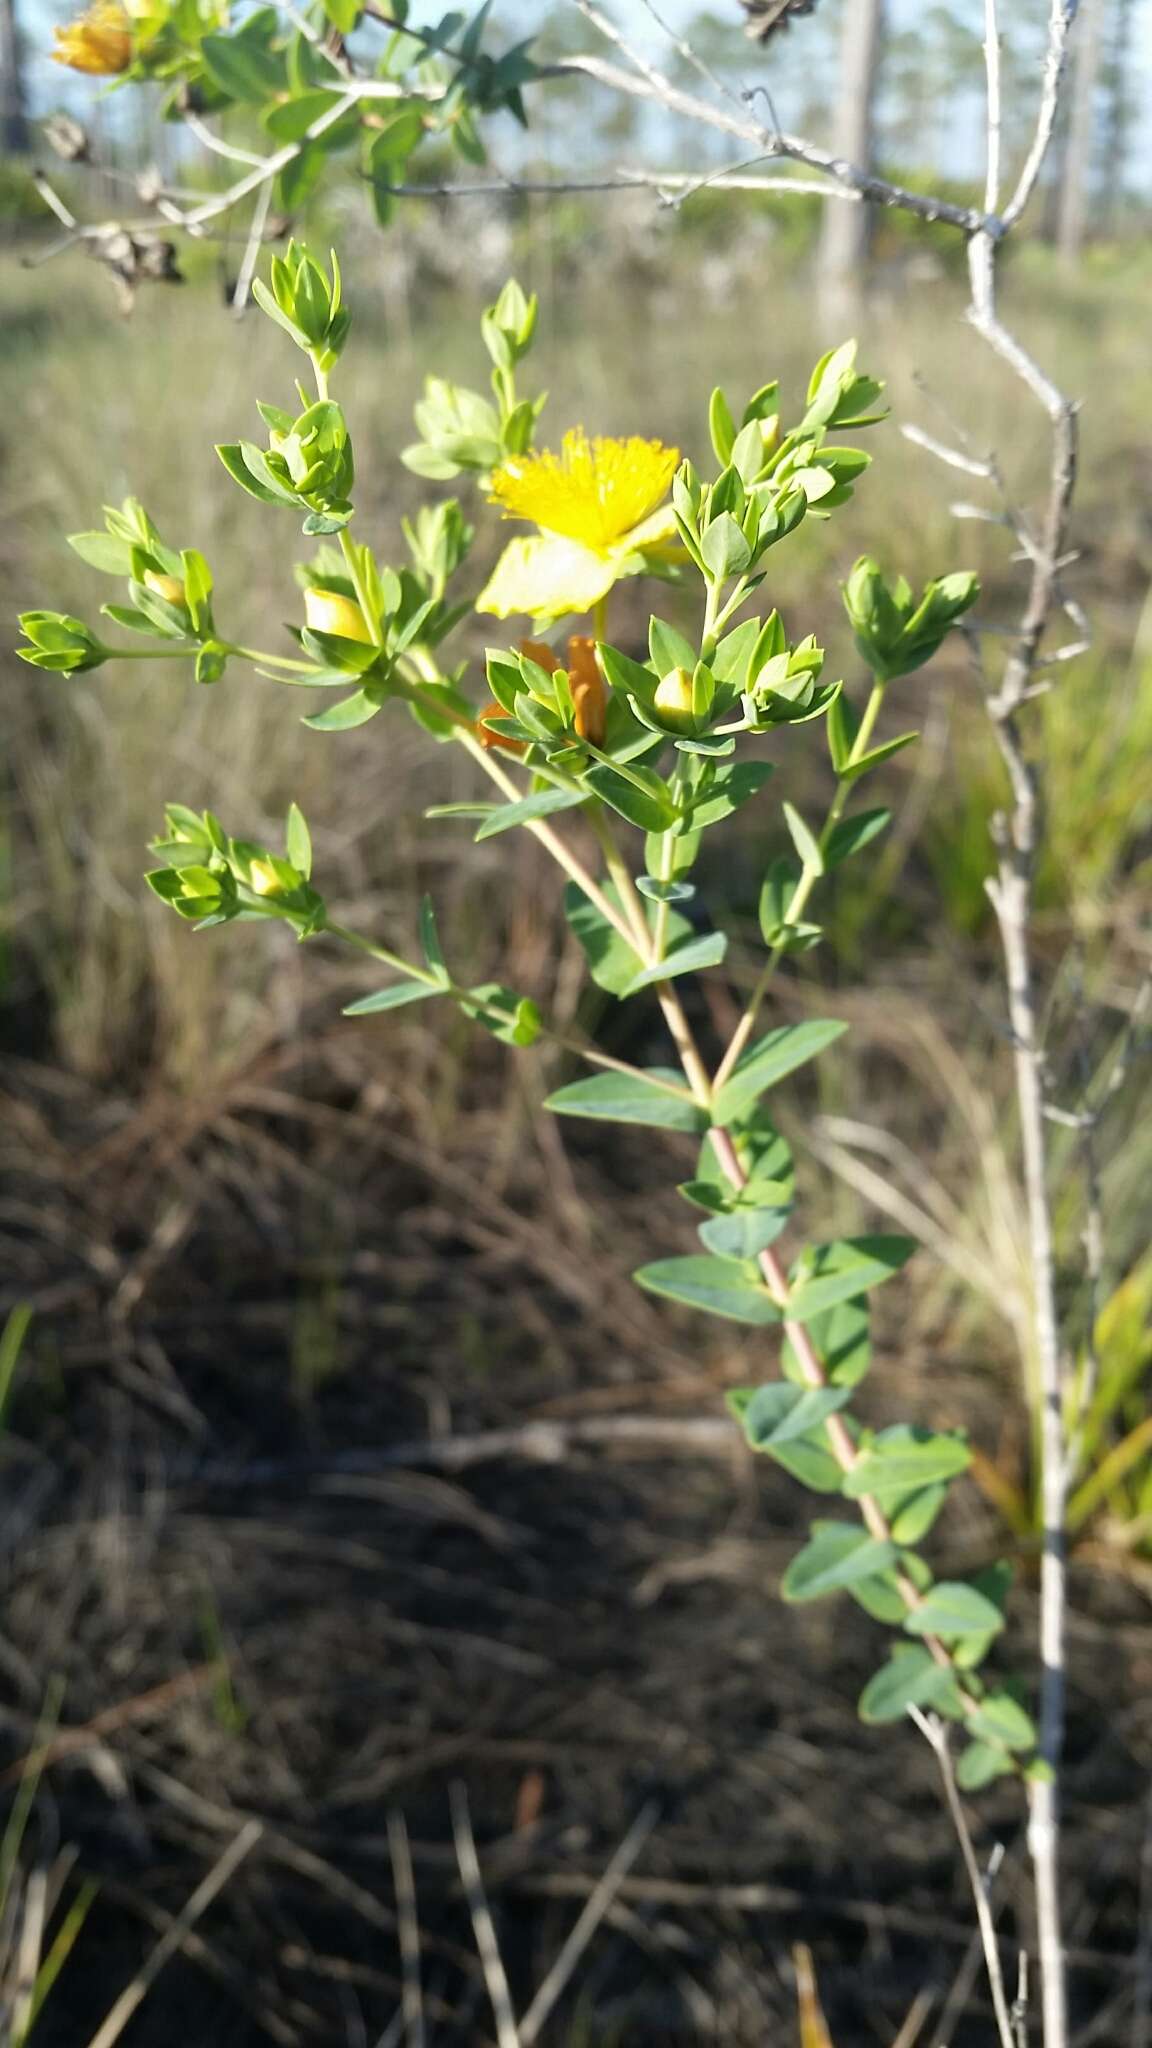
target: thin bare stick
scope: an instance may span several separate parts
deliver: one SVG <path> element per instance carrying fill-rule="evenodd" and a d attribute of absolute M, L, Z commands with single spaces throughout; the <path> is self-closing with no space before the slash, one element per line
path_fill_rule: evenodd
<path fill-rule="evenodd" d="M 87 2048 L 112 2048 L 169 1960 L 260 1839 L 263 1829 L 259 1822 L 250 1819 L 238 1833 L 191 1896 L 113 2007 L 89 2043 Z"/>
<path fill-rule="evenodd" d="M 261 188 L 255 203 L 249 235 L 232 298 L 232 310 L 235 317 L 242 317 L 247 307 L 256 265 L 262 245 L 272 196 L 272 185 L 270 181 Z"/>
<path fill-rule="evenodd" d="M 892 2048 L 916 2048 L 935 2002 L 935 1994 L 926 1989 L 918 1993 L 897 2035 L 892 2043 Z"/>
<path fill-rule="evenodd" d="M 449 1789 L 455 1848 L 487 1989 L 496 2024 L 498 2048 L 521 2048 L 512 2000 L 484 1887 L 472 1829 L 466 1790 L 462 1782 L 456 1780 Z"/>
<path fill-rule="evenodd" d="M 1136 1971 L 1130 2048 L 1152 2048 L 1152 1791 L 1147 1797 L 1140 1867 L 1140 1875 Z"/>
<path fill-rule="evenodd" d="M 402 2018 L 408 2048 L 424 2048 L 425 2039 L 421 1971 L 421 1951 L 417 1899 L 407 1827 L 402 1812 L 393 1809 L 388 1816 L 387 1831 L 396 1900 L 403 1983 Z"/>
<path fill-rule="evenodd" d="M 1043 167 L 1055 130 L 1067 57 L 1068 40 L 1077 11 L 1078 0 L 1051 0 L 1041 101 L 1034 135 L 1014 193 L 1002 216 L 1002 225 L 1007 229 L 1017 221 L 1029 203 Z"/>
<path fill-rule="evenodd" d="M 946 1800 L 959 1842 L 972 1893 L 983 1949 L 1001 2048 L 1016 2048 L 995 1927 L 985 1883 L 982 1876 L 956 1782 L 946 1730 L 936 1716 L 926 1714 L 916 1707 L 909 1707 L 909 1714 L 937 1756 L 944 1786 Z"/>
<path fill-rule="evenodd" d="M 644 1807 L 619 1845 L 586 1903 L 568 1937 L 521 2020 L 519 2029 L 522 2048 L 532 2048 L 603 1918 L 610 1908 L 620 1886 L 656 1823 L 660 1809 L 651 1800 Z"/>

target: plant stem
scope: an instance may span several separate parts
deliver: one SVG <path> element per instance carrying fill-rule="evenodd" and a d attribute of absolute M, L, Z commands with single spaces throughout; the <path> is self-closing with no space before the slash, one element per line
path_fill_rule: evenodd
<path fill-rule="evenodd" d="M 201 652 L 198 645 L 191 648 L 178 647 L 169 645 L 155 648 L 133 649 L 107 646 L 101 642 L 103 650 L 109 659 L 120 661 L 168 659 L 193 659 Z"/>
<path fill-rule="evenodd" d="M 444 986 L 441 979 L 427 969 L 402 958 L 376 942 L 339 923 L 327 920 L 321 928 L 324 933 L 369 955 L 395 970 L 406 978 L 419 981 L 436 988 Z"/>
<path fill-rule="evenodd" d="M 644 906 L 606 816 L 602 812 L 593 815 L 593 825 L 603 850 L 606 864 L 619 893 L 630 927 L 624 933 L 647 967 L 655 965 L 659 960 Z M 668 980 L 655 984 L 656 994 L 694 1098 L 704 1109 L 711 1106 L 712 1084 L 678 993 Z"/>
<path fill-rule="evenodd" d="M 797 1359 L 806 1386 L 824 1389 L 829 1383 L 827 1371 L 816 1350 L 806 1325 L 784 1316 L 783 1329 Z M 715 1126 L 709 1134 L 715 1154 L 732 1186 L 739 1191 L 747 1185 L 748 1177 L 739 1159 L 730 1132 Z M 859 1454 L 841 1417 L 833 1413 L 824 1424 L 834 1457 L 845 1474 L 855 1467 Z M 778 1306 L 786 1306 L 789 1292 L 787 1277 L 771 1247 L 758 1254 L 757 1262 L 765 1287 Z M 856 1502 L 869 1534 L 877 1541 L 890 1542 L 893 1536 L 888 1519 L 873 1496 L 863 1495 Z M 923 1595 L 901 1567 L 894 1574 L 899 1593 L 911 1613 L 923 1604 Z M 938 1666 L 955 1671 L 953 1658 L 941 1639 L 927 1634 L 921 1639 Z"/>
<path fill-rule="evenodd" d="M 315 672 L 315 664 L 227 642 L 226 651 L 230 654 L 258 663 L 272 665 L 292 671 L 306 674 Z"/>
<path fill-rule="evenodd" d="M 529 820 L 525 827 L 547 850 L 617 932 L 631 945 L 632 935 L 626 922 L 580 859 L 544 820 Z M 456 736 L 489 777 L 510 800 L 519 802 L 524 793 L 481 744 L 470 727 L 462 724 L 456 728 Z"/>
<path fill-rule="evenodd" d="M 404 959 L 378 943 L 342 924 L 329 920 L 322 926 L 322 932 L 382 962 L 408 979 L 419 981 L 453 999 L 472 996 L 471 991 L 436 975 L 426 968 Z M 689 1101 L 693 1099 L 687 1089 L 677 1084 L 653 1078 L 627 1062 L 619 1060 L 542 1020 L 542 1033 L 553 1043 L 589 1064 L 622 1074 L 631 1079 L 639 1079 L 677 1098 Z M 504 1010 L 496 1000 L 487 1000 L 484 1006 L 494 1014 L 513 1020 L 513 1012 Z"/>
<path fill-rule="evenodd" d="M 1001 2048 L 1015 2048 L 1016 2040 L 1006 1994 L 998 1944 L 986 1883 L 979 1866 L 957 1784 L 946 1730 L 935 1716 L 926 1715 L 914 1705 L 908 1711 L 936 1755 L 940 1768 L 949 1812 L 957 1835 L 973 1899 Z"/>
<path fill-rule="evenodd" d="M 786 945 L 780 940 L 771 950 L 714 1078 L 717 1091 L 730 1078 L 754 1031 L 760 1010 Z M 849 757 L 850 768 L 867 753 L 876 722 L 884 701 L 886 683 L 875 679 Z M 825 851 L 832 834 L 840 820 L 854 779 L 851 775 L 842 775 L 838 781 L 819 840 L 821 852 Z M 789 903 L 785 921 L 788 926 L 800 921 L 820 874 L 815 868 L 805 867 L 796 885 Z"/>

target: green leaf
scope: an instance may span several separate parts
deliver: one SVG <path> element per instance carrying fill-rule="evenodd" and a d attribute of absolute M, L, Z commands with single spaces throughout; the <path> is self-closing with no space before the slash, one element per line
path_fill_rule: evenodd
<path fill-rule="evenodd" d="M 824 852 L 825 869 L 831 869 L 861 850 L 884 830 L 891 819 L 891 812 L 883 808 L 861 813 L 838 824 L 829 836 Z"/>
<path fill-rule="evenodd" d="M 730 459 L 737 432 L 736 425 L 724 393 L 718 386 L 712 393 L 709 408 L 709 425 L 711 438 L 717 461 L 722 465 L 726 465 Z"/>
<path fill-rule="evenodd" d="M 818 876 L 824 873 L 824 858 L 818 841 L 797 810 L 785 800 L 782 807 L 789 832 L 804 870 Z"/>
<path fill-rule="evenodd" d="M 286 848 L 288 860 L 306 880 L 310 878 L 312 870 L 312 845 L 309 831 L 305 818 L 296 803 L 292 802 L 289 806 L 286 830 Z"/>
<path fill-rule="evenodd" d="M 821 1429 L 828 1416 L 842 1408 L 850 1397 L 849 1389 L 810 1388 L 801 1389 L 784 1382 L 773 1382 L 757 1390 L 744 1418 L 748 1441 L 754 1449 L 770 1451 L 777 1446 L 808 1436 Z"/>
<path fill-rule="evenodd" d="M 991 1635 L 1003 1628 L 1003 1616 L 992 1601 L 969 1583 L 941 1581 L 930 1590 L 921 1606 L 908 1616 L 904 1624 L 908 1632 L 919 1635 L 932 1634 L 947 1640 L 974 1635 Z"/>
<path fill-rule="evenodd" d="M 694 671 L 698 658 L 698 652 L 679 631 L 654 615 L 649 622 L 649 644 L 651 661 L 657 676 L 663 678 L 678 668 L 685 668 L 690 674 Z"/>
<path fill-rule="evenodd" d="M 811 1490 L 827 1494 L 838 1493 L 842 1469 L 828 1445 L 827 1432 L 821 1427 L 808 1436 L 781 1441 L 778 1436 L 769 1441 L 773 1424 L 790 1412 L 788 1404 L 804 1398 L 797 1390 L 777 1382 L 754 1389 L 731 1390 L 726 1397 L 730 1408 L 739 1421 L 752 1448 L 767 1453 L 784 1470 Z"/>
<path fill-rule="evenodd" d="M 361 11 L 361 0 L 322 0 L 324 13 L 341 35 L 349 35 L 355 27 Z"/>
<path fill-rule="evenodd" d="M 622 817 L 646 832 L 662 832 L 678 820 L 678 811 L 662 779 L 655 772 L 634 768 L 628 777 L 613 767 L 599 765 L 588 771 L 585 779 L 590 789 Z M 631 778 L 641 776 L 643 787 Z"/>
<path fill-rule="evenodd" d="M 781 1313 L 761 1283 L 754 1267 L 744 1267 L 731 1259 L 702 1256 L 691 1256 L 655 1262 L 636 1271 L 632 1277 L 649 1292 L 727 1319 L 759 1326 L 777 1323 Z"/>
<path fill-rule="evenodd" d="M 712 933 L 691 939 L 670 951 L 661 961 L 635 975 L 623 991 L 624 996 L 630 996 L 645 988 L 686 973 L 702 971 L 720 964 L 725 957 L 728 941 L 724 933 Z"/>
<path fill-rule="evenodd" d="M 472 989 L 459 999 L 462 1012 L 481 1025 L 506 1044 L 521 1047 L 532 1045 L 540 1037 L 541 1019 L 538 1007 L 532 1000 L 499 983 L 487 983 Z"/>
<path fill-rule="evenodd" d="M 636 696 L 642 704 L 650 706 L 659 680 L 651 669 L 642 665 L 623 652 L 609 645 L 601 645 L 599 651 L 606 678 L 613 689 L 627 696 Z M 694 663 L 694 653 L 689 660 Z"/>
<path fill-rule="evenodd" d="M 93 531 L 69 535 L 67 544 L 88 564 L 103 572 L 128 577 L 132 571 L 133 545 L 128 541 L 104 532 Z"/>
<path fill-rule="evenodd" d="M 851 1590 L 851 1597 L 869 1614 L 887 1626 L 900 1626 L 908 1610 L 908 1604 L 898 1582 L 896 1572 L 892 1570 L 870 1579 L 860 1581 Z M 900 1560 L 901 1571 L 921 1593 L 931 1585 L 933 1576 L 926 1562 L 914 1552 L 905 1551 Z"/>
<path fill-rule="evenodd" d="M 842 1021 L 813 1019 L 797 1024 L 778 1027 L 761 1039 L 741 1060 L 720 1092 L 714 1106 L 715 1122 L 721 1126 L 728 1125 L 749 1109 L 764 1092 L 833 1043 L 847 1028 Z"/>
<path fill-rule="evenodd" d="M 909 1425 L 895 1425 L 880 1432 L 860 1455 L 851 1473 L 845 1475 L 844 1492 L 850 1499 L 872 1494 L 886 1508 L 903 1495 L 945 1481 L 967 1469 L 972 1457 L 966 1441 L 957 1434 L 937 1434 Z"/>
<path fill-rule="evenodd" d="M 749 1209 L 787 1207 L 792 1203 L 794 1179 L 792 1152 L 763 1110 L 758 1110 L 730 1132 L 742 1169 L 749 1178 L 743 1190 L 735 1190 L 717 1155 L 710 1133 L 700 1149 L 696 1178 L 681 1190 L 690 1201 L 715 1213 L 742 1207 Z"/>
<path fill-rule="evenodd" d="M 920 1541 L 932 1526 L 947 1497 L 948 1488 L 944 1482 L 915 1491 L 891 1512 L 890 1524 L 894 1540 L 903 1545 L 913 1545 Z"/>
<path fill-rule="evenodd" d="M 262 104 L 285 87 L 284 62 L 273 53 L 242 34 L 230 36 L 211 34 L 203 37 L 199 44 L 201 58 L 211 79 L 230 100 Z"/>
<path fill-rule="evenodd" d="M 955 1682 L 949 1670 L 938 1666 L 928 1651 L 920 1646 L 908 1646 L 894 1652 L 889 1663 L 876 1673 L 864 1689 L 858 1704 L 859 1717 L 867 1724 L 879 1725 L 900 1720 L 910 1707 L 935 1707 L 955 1689 Z"/>
<path fill-rule="evenodd" d="M 622 937 L 597 907 L 587 899 L 574 883 L 566 888 L 564 903 L 566 917 L 587 958 L 593 981 L 619 999 L 644 965 L 636 948 Z M 692 927 L 681 914 L 673 910 L 667 916 L 666 939 L 673 949 L 692 937 Z M 615 908 L 620 907 L 615 885 L 606 885 L 604 892 Z M 649 930 L 654 929 L 656 913 L 655 908 L 648 912 Z"/>
<path fill-rule="evenodd" d="M 280 143 L 298 142 L 302 139 L 311 125 L 337 103 L 339 95 L 336 91 L 312 90 L 300 94 L 269 109 L 262 118 L 267 134 Z"/>
<path fill-rule="evenodd" d="M 987 1694 L 981 1701 L 977 1709 L 967 1715 L 967 1725 L 971 1733 L 982 1740 L 1013 1750 L 1025 1751 L 1034 1748 L 1038 1738 L 1036 1726 L 1029 1714 L 1009 1693 L 1003 1690 Z"/>
<path fill-rule="evenodd" d="M 758 1254 L 772 1245 L 781 1234 L 791 1213 L 788 1207 L 752 1209 L 738 1208 L 728 1213 L 713 1216 L 698 1226 L 698 1235 L 707 1250 L 719 1256 L 741 1260 L 754 1260 Z"/>
<path fill-rule="evenodd" d="M 301 722 L 311 729 L 321 731 L 340 731 L 352 729 L 370 720 L 382 707 L 380 700 L 363 690 L 358 691 L 323 711 L 304 717 Z"/>
<path fill-rule="evenodd" d="M 804 1602 L 850 1586 L 857 1581 L 876 1576 L 895 1561 L 897 1548 L 890 1542 L 873 1539 L 860 1525 L 838 1522 L 815 1522 L 812 1539 L 789 1565 L 781 1584 L 782 1597 L 793 1603 Z"/>
<path fill-rule="evenodd" d="M 245 461 L 241 444 L 217 444 L 216 452 L 229 474 L 248 494 L 267 504 L 292 504 L 296 502 L 294 494 L 282 489 L 273 489 L 255 477 Z"/>
<path fill-rule="evenodd" d="M 447 979 L 447 971 L 443 952 L 439 938 L 434 906 L 430 895 L 425 894 L 422 899 L 420 911 L 420 936 L 426 962 L 432 972 Z"/>
<path fill-rule="evenodd" d="M 866 1298 L 858 1297 L 837 1305 L 810 1320 L 805 1326 L 831 1384 L 853 1387 L 863 1379 L 869 1368 L 871 1356 L 869 1307 Z M 782 1367 L 787 1376 L 797 1384 L 803 1383 L 805 1376 L 790 1341 L 786 1338 L 782 1351 Z"/>
<path fill-rule="evenodd" d="M 982 1789 L 997 1778 L 1012 1773 L 1016 1767 L 1010 1757 L 1004 1750 L 976 1740 L 961 1753 L 956 1765 L 956 1781 L 962 1790 L 972 1792 Z"/>
<path fill-rule="evenodd" d="M 544 1106 L 556 1113 L 646 1126 L 661 1129 L 701 1133 L 708 1127 L 707 1113 L 690 1098 L 671 1069 L 648 1069 L 630 1076 L 608 1071 L 561 1088 L 546 1099 Z"/>
<path fill-rule="evenodd" d="M 913 1240 L 898 1236 L 877 1235 L 837 1241 L 809 1249 L 800 1260 L 790 1293 L 788 1313 L 791 1319 L 804 1322 L 841 1302 L 850 1300 L 895 1275 L 917 1248 Z"/>
<path fill-rule="evenodd" d="M 656 902 L 673 903 L 690 900 L 697 894 L 694 884 L 645 875 L 636 877 L 636 885 L 641 894 Z"/>
<path fill-rule="evenodd" d="M 551 814 L 577 807 L 586 800 L 581 790 L 570 791 L 558 788 L 549 788 L 534 793 L 516 802 L 500 807 L 487 815 L 474 836 L 477 842 Z"/>
<path fill-rule="evenodd" d="M 711 777 L 698 791 L 689 793 L 686 802 L 691 830 L 700 831 L 727 818 L 739 809 L 762 788 L 774 771 L 773 763 L 743 760 L 718 768 Z"/>
<path fill-rule="evenodd" d="M 343 1012 L 345 1016 L 367 1015 L 389 1010 L 409 1004 L 425 1000 L 443 993 L 442 989 L 423 982 L 407 981 L 394 984 L 345 1006 Z"/>
<path fill-rule="evenodd" d="M 844 772 L 844 779 L 853 782 L 902 750 L 919 738 L 919 732 L 913 731 L 899 736 L 874 749 L 847 767 Z"/>
<path fill-rule="evenodd" d="M 723 511 L 711 521 L 701 538 L 701 553 L 706 566 L 714 581 L 721 583 L 746 569 L 751 561 L 752 550 L 738 523 L 729 511 Z"/>

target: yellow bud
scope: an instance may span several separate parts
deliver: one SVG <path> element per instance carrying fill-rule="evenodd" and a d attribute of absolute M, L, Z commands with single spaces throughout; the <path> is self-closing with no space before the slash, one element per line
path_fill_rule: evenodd
<path fill-rule="evenodd" d="M 304 591 L 305 624 L 314 631 L 372 645 L 372 636 L 358 602 L 342 593 L 310 587 Z"/>
<path fill-rule="evenodd" d="M 654 696 L 654 708 L 666 725 L 685 731 L 693 721 L 693 678 L 689 671 L 681 667 L 673 670 L 660 681 Z"/>
<path fill-rule="evenodd" d="M 760 420 L 759 425 L 765 456 L 774 453 L 779 440 L 780 419 L 777 413 Z"/>
<path fill-rule="evenodd" d="M 186 601 L 185 585 L 182 579 L 168 574 L 146 569 L 143 575 L 143 582 L 146 587 L 173 605 L 182 606 Z"/>
<path fill-rule="evenodd" d="M 270 861 L 258 859 L 252 862 L 249 877 L 249 885 L 257 896 L 268 896 L 280 893 L 283 886 Z"/>

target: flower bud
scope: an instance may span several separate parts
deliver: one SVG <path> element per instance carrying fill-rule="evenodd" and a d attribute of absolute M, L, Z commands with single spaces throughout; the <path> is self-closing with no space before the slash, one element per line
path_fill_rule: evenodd
<path fill-rule="evenodd" d="M 499 703 L 493 700 L 480 712 L 474 729 L 482 747 L 487 751 L 499 748 L 521 756 L 526 752 L 526 744 L 510 736 L 490 730 L 490 721 L 495 718 L 507 717 L 507 713 Z"/>
<path fill-rule="evenodd" d="M 342 593 L 309 586 L 304 592 L 305 623 L 313 631 L 372 645 L 372 636 L 358 601 Z"/>
<path fill-rule="evenodd" d="M 181 578 L 146 568 L 142 580 L 145 587 L 175 606 L 183 606 L 186 602 L 186 591 L 184 582 Z"/>
<path fill-rule="evenodd" d="M 661 680 L 656 690 L 653 701 L 654 708 L 666 725 L 678 730 L 687 731 L 693 722 L 693 678 L 691 673 L 683 667 L 677 667 Z"/>
<path fill-rule="evenodd" d="M 256 859 L 251 862 L 249 874 L 249 885 L 255 894 L 262 897 L 275 895 L 282 892 L 282 884 L 271 861 L 263 859 Z"/>
<path fill-rule="evenodd" d="M 602 746 L 605 738 L 607 699 L 605 684 L 596 659 L 595 640 L 586 636 L 571 636 L 568 642 L 568 664 L 569 682 L 573 700 L 575 729 L 579 737 L 596 746 Z"/>
<path fill-rule="evenodd" d="M 517 644 L 518 651 L 550 675 L 555 673 L 561 664 L 554 651 L 547 643 L 531 639 L 521 639 Z"/>

